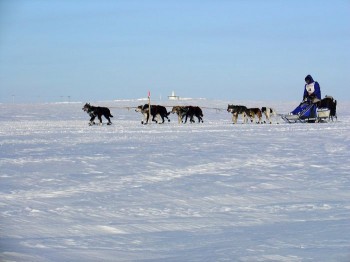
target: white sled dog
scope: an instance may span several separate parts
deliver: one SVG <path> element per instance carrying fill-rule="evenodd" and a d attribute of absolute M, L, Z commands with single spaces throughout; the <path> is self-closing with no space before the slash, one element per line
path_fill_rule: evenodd
<path fill-rule="evenodd" d="M 275 110 L 275 109 L 268 107 L 262 107 L 261 112 L 265 115 L 266 121 L 264 121 L 264 123 L 269 122 L 271 124 L 272 124 L 271 117 L 273 117 L 275 119 L 277 124 L 278 124 L 277 115 L 276 111 Z"/>

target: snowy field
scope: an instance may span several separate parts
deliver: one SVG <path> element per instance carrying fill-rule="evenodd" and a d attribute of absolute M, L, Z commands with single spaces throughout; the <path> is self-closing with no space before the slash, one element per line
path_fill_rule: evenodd
<path fill-rule="evenodd" d="M 0 104 L 0 261 L 246 261 L 350 261 L 350 103 L 338 102 L 338 122 L 317 124 L 248 124 L 233 125 L 229 112 L 204 108 L 204 124 L 178 124 L 176 115 L 170 115 L 171 123 L 140 125 L 142 114 L 121 107 L 141 105 L 144 101 L 131 100 L 91 103 L 111 107 L 113 126 L 88 126 L 89 116 L 81 110 L 84 103 L 12 104 Z M 281 114 L 293 110 L 297 103 L 269 103 L 248 101 L 238 103 L 250 106 L 274 106 Z M 180 103 L 226 109 L 227 101 L 202 100 L 182 101 Z M 159 104 L 174 105 L 177 101 L 164 101 Z"/>

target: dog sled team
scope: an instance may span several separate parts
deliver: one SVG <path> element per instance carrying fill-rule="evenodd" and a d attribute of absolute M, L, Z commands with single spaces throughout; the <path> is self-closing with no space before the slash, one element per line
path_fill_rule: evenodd
<path fill-rule="evenodd" d="M 312 75 L 307 75 L 305 78 L 305 83 L 302 103 L 301 102 L 293 111 L 288 114 L 283 114 L 279 115 L 285 122 L 292 123 L 298 122 L 305 123 L 325 122 L 328 120 L 332 120 L 337 119 L 336 109 L 337 105 L 337 101 L 331 96 L 325 96 L 325 98 L 321 99 L 321 91 L 319 83 L 313 80 Z M 242 115 L 243 119 L 243 123 L 246 123 L 249 118 L 252 123 L 256 117 L 257 119 L 257 123 L 261 123 L 262 114 L 265 114 L 266 120 L 267 122 L 271 123 L 271 116 L 276 117 L 277 113 L 274 109 L 266 107 L 258 108 L 247 108 L 244 106 L 232 105 L 228 105 L 227 111 L 232 113 L 232 119 L 233 123 L 237 123 L 238 115 Z"/>
<path fill-rule="evenodd" d="M 299 122 L 304 123 L 325 122 L 328 120 L 332 120 L 337 119 L 336 108 L 337 102 L 332 96 L 327 96 L 321 100 L 321 92 L 319 83 L 313 80 L 312 75 L 307 75 L 305 78 L 305 84 L 302 102 L 289 114 L 277 114 L 276 110 L 270 107 L 254 108 L 248 108 L 242 105 L 228 105 L 227 109 L 232 115 L 232 122 L 236 124 L 240 114 L 242 117 L 242 123 L 272 123 L 272 119 L 275 119 L 275 122 L 278 123 L 277 117 L 281 117 L 285 122 L 292 123 Z M 197 106 L 174 106 L 171 111 L 168 112 L 165 106 L 144 104 L 137 107 L 134 111 L 143 113 L 144 118 L 141 122 L 142 124 L 146 124 L 150 121 L 157 123 L 164 123 L 166 118 L 170 122 L 168 115 L 177 113 L 178 119 L 178 123 L 186 123 L 188 119 L 190 123 L 196 123 L 195 116 L 197 119 L 198 123 L 203 123 L 203 113 L 201 108 Z M 105 107 L 93 106 L 88 103 L 86 103 L 82 109 L 89 114 L 90 118 L 89 126 L 96 124 L 94 121 L 97 116 L 100 123 L 98 124 L 102 125 L 102 115 L 108 120 L 107 126 L 112 124 L 110 119 L 112 116 L 109 108 Z M 265 116 L 265 120 L 263 122 L 263 116 Z"/>

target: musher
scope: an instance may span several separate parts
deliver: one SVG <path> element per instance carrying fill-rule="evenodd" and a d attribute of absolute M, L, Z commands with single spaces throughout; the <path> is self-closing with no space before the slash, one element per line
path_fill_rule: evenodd
<path fill-rule="evenodd" d="M 310 110 L 305 116 L 310 117 L 314 117 L 316 114 L 316 106 L 315 104 L 321 100 L 321 92 L 319 83 L 316 81 L 314 81 L 311 75 L 307 75 L 305 78 L 305 83 L 304 89 L 303 100 L 298 107 L 293 110 L 290 114 L 292 115 L 296 115 L 302 112 L 311 105 L 314 105 Z"/>

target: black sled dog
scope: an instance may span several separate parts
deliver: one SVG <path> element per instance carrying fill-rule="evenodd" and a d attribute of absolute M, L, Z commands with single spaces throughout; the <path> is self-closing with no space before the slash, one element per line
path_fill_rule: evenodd
<path fill-rule="evenodd" d="M 167 111 L 166 107 L 159 105 L 151 105 L 151 111 L 152 121 L 153 121 L 160 124 L 161 123 L 164 123 L 164 118 L 167 118 L 169 123 L 170 121 L 170 119 L 168 117 L 171 112 L 167 112 Z M 141 121 L 141 124 L 147 124 L 149 120 L 150 115 L 149 112 L 149 105 L 147 104 L 146 104 L 138 106 L 135 110 L 137 112 L 141 112 L 144 116 L 144 120 Z M 155 118 L 157 115 L 158 120 L 155 120 Z M 161 122 L 160 122 L 159 117 L 161 118 Z"/>
<path fill-rule="evenodd" d="M 171 113 L 176 113 L 178 116 L 178 122 L 181 123 L 185 123 L 187 122 L 187 118 L 190 117 L 190 122 L 193 123 L 195 122 L 194 117 L 195 116 L 197 117 L 198 121 L 198 123 L 202 122 L 203 124 L 203 113 L 201 108 L 197 106 L 174 106 L 172 109 Z M 182 120 L 185 118 L 185 121 Z"/>
<path fill-rule="evenodd" d="M 337 121 L 337 114 L 336 110 L 337 104 L 337 100 L 336 100 L 331 96 L 327 96 L 317 103 L 317 107 L 320 108 L 326 108 L 330 110 L 329 120 L 330 118 L 333 122 L 334 117 Z"/>
<path fill-rule="evenodd" d="M 88 103 L 86 103 L 82 109 L 82 110 L 86 112 L 91 116 L 89 124 L 90 126 L 95 124 L 94 120 L 96 117 L 97 116 L 100 122 L 100 125 L 102 125 L 102 114 L 108 121 L 107 125 L 111 125 L 112 123 L 110 119 L 110 117 L 113 117 L 113 115 L 111 115 L 109 108 L 105 107 L 98 107 L 92 106 Z"/>

